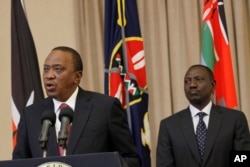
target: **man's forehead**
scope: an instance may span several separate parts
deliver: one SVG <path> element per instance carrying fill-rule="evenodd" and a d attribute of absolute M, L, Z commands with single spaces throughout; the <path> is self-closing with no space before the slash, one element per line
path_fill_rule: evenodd
<path fill-rule="evenodd" d="M 192 67 L 194 68 L 190 68 L 187 72 L 185 76 L 185 77 L 192 76 L 192 77 L 199 76 L 204 76 L 208 75 L 207 71 L 205 71 L 207 70 L 201 67 Z"/>

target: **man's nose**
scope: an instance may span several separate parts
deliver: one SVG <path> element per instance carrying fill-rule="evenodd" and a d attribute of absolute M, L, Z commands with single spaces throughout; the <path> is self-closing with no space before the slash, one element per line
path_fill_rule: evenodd
<path fill-rule="evenodd" d="M 191 79 L 190 85 L 188 86 L 193 87 L 197 87 L 197 81 L 195 79 Z"/>
<path fill-rule="evenodd" d="M 49 79 L 52 78 L 56 77 L 55 76 L 53 69 L 48 70 L 45 74 L 45 77 Z"/>

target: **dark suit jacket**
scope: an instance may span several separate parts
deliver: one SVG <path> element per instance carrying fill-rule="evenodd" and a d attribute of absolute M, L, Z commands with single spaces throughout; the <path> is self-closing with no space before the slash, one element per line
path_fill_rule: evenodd
<path fill-rule="evenodd" d="M 158 139 L 157 150 L 157 167 L 229 167 L 229 158 L 231 150 L 250 150 L 250 139 L 249 130 L 246 118 L 243 112 L 238 111 L 225 108 L 213 105 L 211 110 L 206 141 L 205 153 L 203 163 L 201 161 L 196 141 L 194 129 L 190 111 L 189 108 L 183 110 L 161 121 Z"/>
<path fill-rule="evenodd" d="M 130 166 L 140 166 L 140 161 L 138 157 L 137 151 L 135 146 L 127 124 L 126 113 L 121 109 L 119 100 L 115 98 L 92 92 L 79 89 L 79 92 L 77 96 L 73 120 L 67 148 L 67 155 L 78 154 L 118 151 L 127 161 Z M 43 152 L 39 145 L 39 135 L 42 127 L 41 118 L 43 111 L 50 109 L 50 110 L 54 111 L 54 106 L 52 98 L 47 98 L 40 102 L 41 103 L 34 104 L 28 107 L 22 112 L 20 122 L 18 127 L 17 144 L 13 152 L 13 159 L 25 158 L 42 157 Z M 47 146 L 48 149 L 47 156 L 58 156 L 57 141 L 54 127 L 50 129 L 49 140 Z"/>

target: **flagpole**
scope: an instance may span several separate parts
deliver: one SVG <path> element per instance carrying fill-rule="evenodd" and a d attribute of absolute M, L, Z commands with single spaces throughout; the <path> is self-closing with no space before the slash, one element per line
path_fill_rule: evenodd
<path fill-rule="evenodd" d="M 129 75 L 128 70 L 127 53 L 126 39 L 125 30 L 126 23 L 125 12 L 125 0 L 117 0 L 118 12 L 118 24 L 119 24 L 121 28 L 122 44 L 122 49 L 124 64 L 126 71 L 127 75 Z M 127 88 L 125 86 L 125 94 L 126 110 L 128 119 L 128 123 L 131 133 L 132 134 L 133 134 L 132 129 L 131 113 L 130 108 L 129 101 L 129 92 Z"/>
<path fill-rule="evenodd" d="M 25 5 L 24 0 L 21 0 L 21 5 L 22 3 L 23 10 L 27 18 L 26 12 L 26 8 Z"/>

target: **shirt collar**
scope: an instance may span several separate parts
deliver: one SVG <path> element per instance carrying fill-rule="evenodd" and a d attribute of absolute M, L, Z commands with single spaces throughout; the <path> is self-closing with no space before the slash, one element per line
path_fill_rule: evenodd
<path fill-rule="evenodd" d="M 57 100 L 53 98 L 54 106 L 55 111 L 58 111 L 59 107 L 62 103 L 66 103 L 70 108 L 71 106 L 71 108 L 74 112 L 76 102 L 76 98 L 79 90 L 78 86 L 75 91 L 73 93 L 68 99 L 67 101 L 63 102 Z"/>
<path fill-rule="evenodd" d="M 196 113 L 203 111 L 201 112 L 205 112 L 209 117 L 211 111 L 212 105 L 212 101 L 211 101 L 201 110 L 197 109 L 197 108 L 190 104 L 189 107 L 189 108 L 191 112 L 192 117 L 194 117 L 198 114 Z"/>

